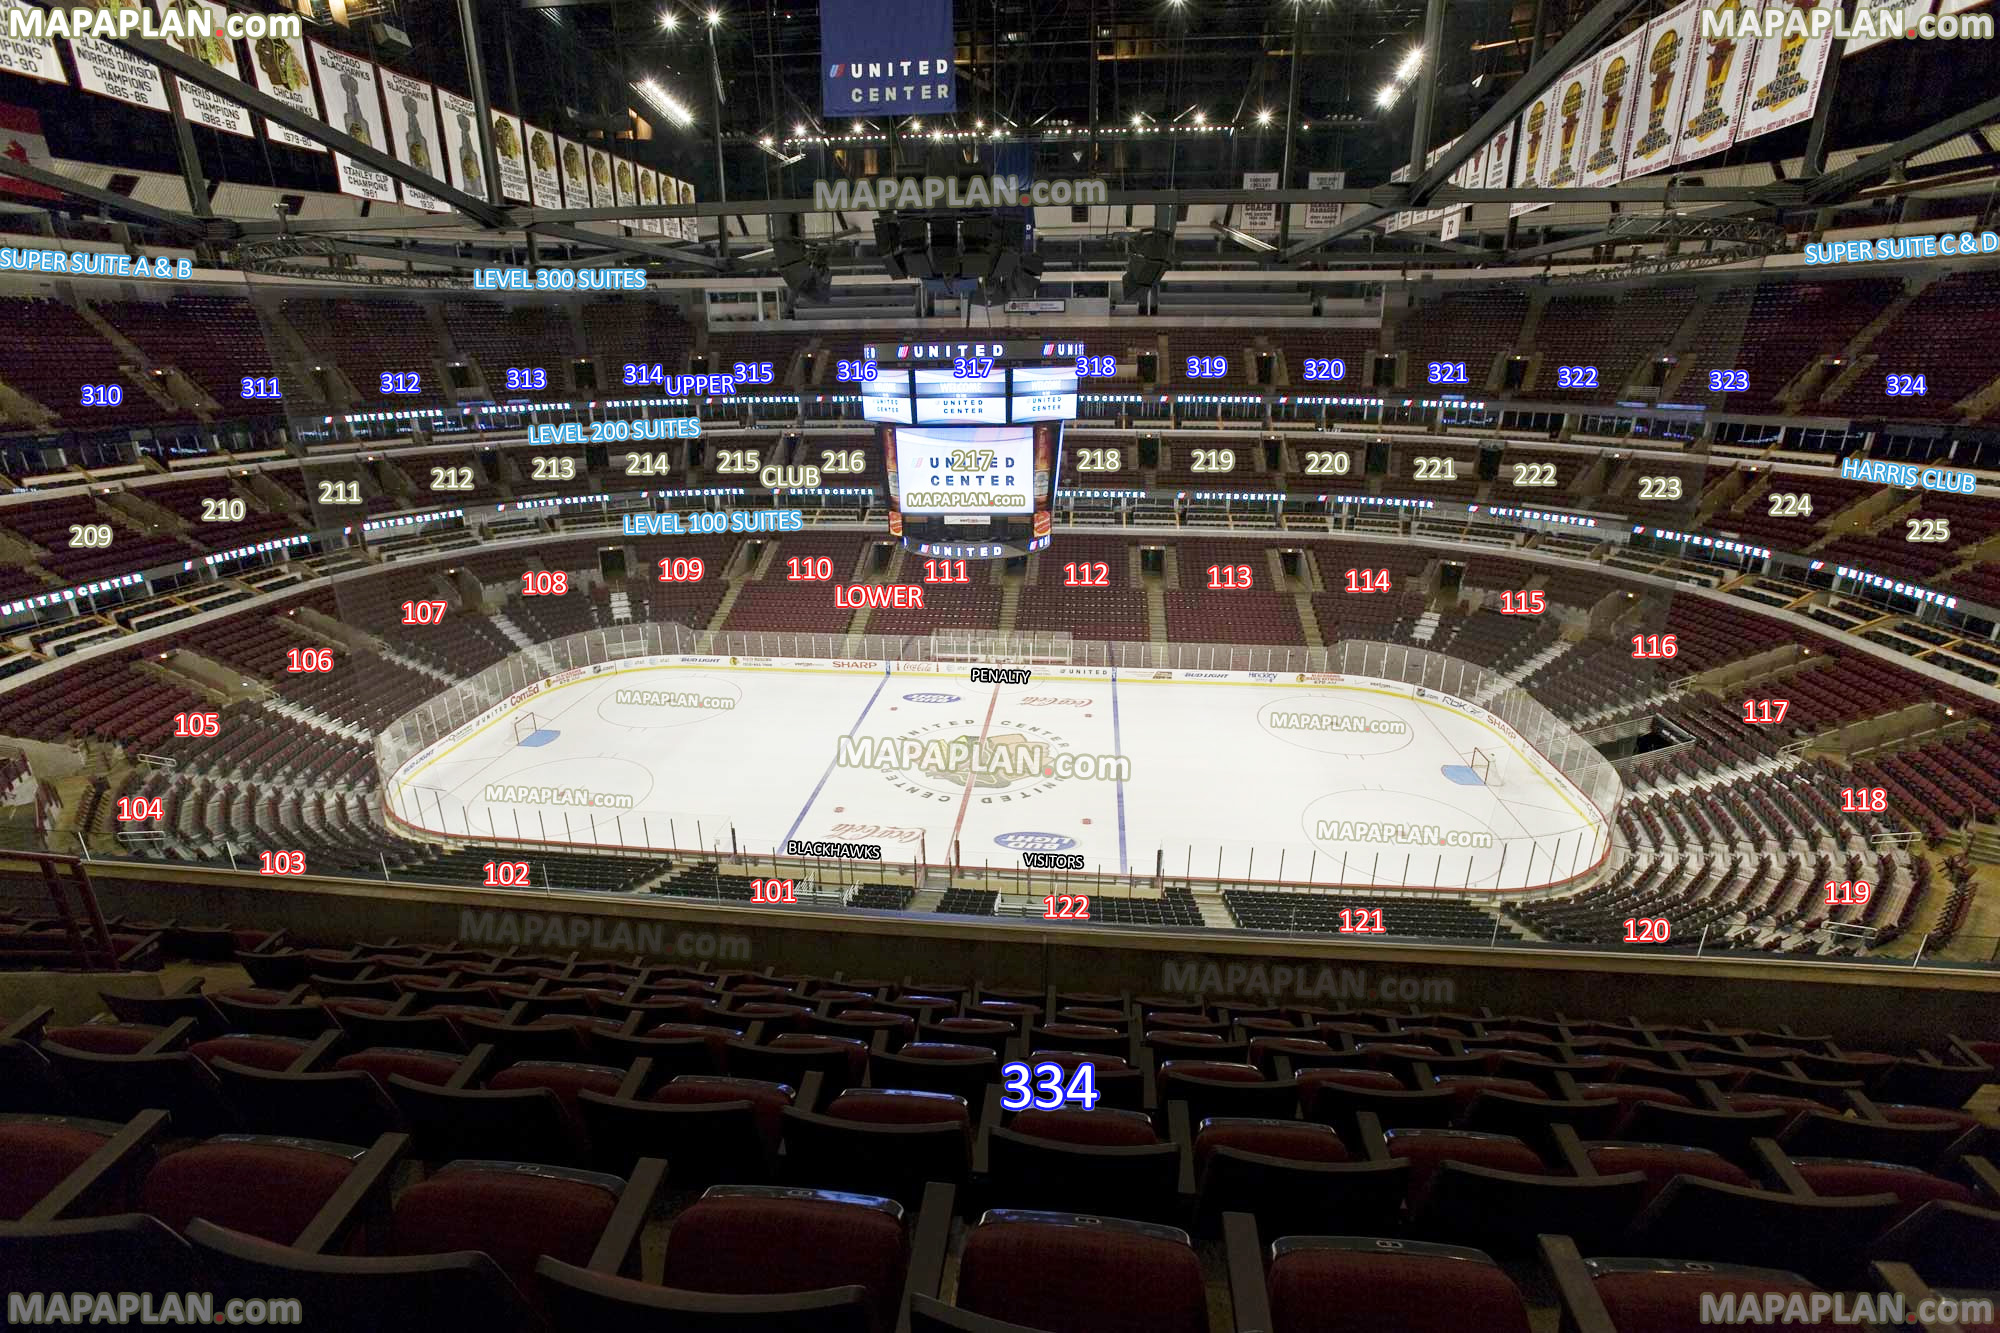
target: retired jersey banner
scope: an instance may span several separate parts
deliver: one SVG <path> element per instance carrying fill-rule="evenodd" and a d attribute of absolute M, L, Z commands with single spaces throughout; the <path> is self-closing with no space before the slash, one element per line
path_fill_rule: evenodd
<path fill-rule="evenodd" d="M 1801 33 L 1760 40 L 1749 66 L 1747 99 L 1741 111 L 1738 141 L 1781 129 L 1810 117 L 1817 101 L 1834 38 L 1829 34 L 1815 36 Z"/>
<path fill-rule="evenodd" d="M 1732 146 L 1739 134 L 1739 121 L 1750 66 L 1759 42 L 1755 39 L 1740 40 L 1728 37 L 1706 38 L 1698 21 L 1693 29 L 1688 53 L 1689 73 L 1673 160 L 1677 165 Z M 1740 8 L 1738 0 L 1700 0 L 1700 13 L 1723 8 Z"/>
<path fill-rule="evenodd" d="M 822 111 L 829 118 L 956 111 L 952 0 L 820 0 L 821 37 Z"/>
<path fill-rule="evenodd" d="M 312 40 L 309 45 L 319 80 L 327 120 L 334 128 L 378 150 L 388 150 L 388 135 L 384 124 L 377 82 L 379 69 L 373 63 Z M 392 177 L 336 151 L 334 156 L 340 192 L 385 202 L 397 202 L 396 184 Z"/>
<path fill-rule="evenodd" d="M 67 84 L 68 80 L 51 38 L 10 37 L 11 26 L 10 11 L 29 8 L 22 0 L 0 0 L 0 70 L 59 84 Z"/>
<path fill-rule="evenodd" d="M 1687 88 L 1689 65 L 1686 56 L 1693 38 L 1698 0 L 1689 0 L 1653 20 L 1646 28 L 1636 75 L 1639 85 L 1635 114 L 1626 149 L 1623 178 L 1630 179 L 1667 166 L 1671 161 L 1675 133 Z"/>

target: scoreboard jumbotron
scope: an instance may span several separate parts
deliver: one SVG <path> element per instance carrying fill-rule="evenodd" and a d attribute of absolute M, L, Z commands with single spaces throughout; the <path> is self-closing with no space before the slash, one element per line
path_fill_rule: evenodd
<path fill-rule="evenodd" d="M 1085 352 L 1081 342 L 1025 341 L 946 341 L 865 346 L 860 361 L 841 363 L 841 374 L 861 391 L 864 418 L 875 423 L 888 474 L 889 531 L 910 551 L 936 559 L 991 559 L 1025 555 L 1050 545 L 1054 489 L 1060 470 L 1063 425 L 1077 414 L 1078 379 L 1075 362 Z"/>

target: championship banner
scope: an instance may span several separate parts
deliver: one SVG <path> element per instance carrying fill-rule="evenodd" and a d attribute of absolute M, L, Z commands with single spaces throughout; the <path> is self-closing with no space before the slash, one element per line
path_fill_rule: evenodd
<path fill-rule="evenodd" d="M 658 182 L 658 173 L 651 169 L 642 167 L 637 170 L 637 191 L 639 204 L 643 207 L 655 206 L 659 203 Z M 640 229 L 649 233 L 659 234 L 663 232 L 662 220 L 654 218 L 643 218 L 636 223 Z"/>
<path fill-rule="evenodd" d="M 602 149 L 589 146 L 586 151 L 588 174 L 589 206 L 595 208 L 608 208 L 615 205 L 616 199 L 612 187 L 611 160 L 610 155 Z"/>
<path fill-rule="evenodd" d="M 678 204 L 679 200 L 679 181 L 663 172 L 659 176 L 660 203 L 664 205 Z M 659 221 L 659 232 L 671 239 L 684 239 L 682 228 L 683 219 L 675 218 L 666 218 Z"/>
<path fill-rule="evenodd" d="M 470 99 L 440 88 L 436 90 L 442 124 L 446 163 L 453 188 L 489 202 L 493 198 L 484 177 L 484 166 L 478 140 L 476 106 Z"/>
<path fill-rule="evenodd" d="M 1825 67 L 1830 57 L 1833 38 L 1831 34 L 1816 36 L 1801 34 L 1761 40 L 1749 65 L 1747 100 L 1742 109 L 1737 137 L 1738 142 L 1792 125 L 1810 117 L 1819 96 Z M 1792 0 L 1793 7 L 1809 11 L 1815 4 Z"/>
<path fill-rule="evenodd" d="M 377 149 L 387 150 L 388 142 L 377 83 L 378 69 L 373 63 L 322 44 L 316 40 L 308 40 L 329 123 L 338 130 Z M 385 202 L 398 201 L 394 178 L 336 152 L 334 157 L 340 192 Z"/>
<path fill-rule="evenodd" d="M 1441 228 L 1440 237 L 1442 241 L 1449 242 L 1455 240 L 1460 234 L 1465 210 L 1463 205 L 1459 210 L 1451 212 L 1445 217 Z"/>
<path fill-rule="evenodd" d="M 564 203 L 562 207 L 583 208 L 591 206 L 591 195 L 588 180 L 588 169 L 583 145 L 566 139 L 558 138 L 557 143 Z"/>
<path fill-rule="evenodd" d="M 532 202 L 529 172 L 523 124 L 519 117 L 497 110 L 492 113 L 491 129 L 499 178 L 499 191 L 502 199 L 520 202 Z"/>
<path fill-rule="evenodd" d="M 191 27 L 184 36 L 169 39 L 171 45 L 232 78 L 242 80 L 234 41 L 223 34 L 227 10 L 212 0 L 156 0 L 163 18 L 174 10 L 186 15 L 206 11 L 213 25 L 213 35 L 203 37 Z M 254 138 L 253 119 L 248 109 L 215 92 L 185 79 L 178 82 L 184 112 L 192 123 L 247 138 Z"/>
<path fill-rule="evenodd" d="M 1689 0 L 1653 20 L 1645 30 L 1638 72 L 1640 87 L 1621 178 L 1629 179 L 1668 167 L 1686 93 L 1690 66 L 1685 57 L 1692 40 L 1700 0 Z"/>
<path fill-rule="evenodd" d="M 1860 27 L 1862 11 L 1889 11 L 1906 30 L 1913 29 L 1919 19 L 1931 14 L 1936 0 L 1858 0 L 1855 27 Z M 1867 36 L 1850 37 L 1843 49 L 1843 57 L 1851 56 L 1893 39 L 1876 34 L 1877 30 L 1872 25 Z"/>
<path fill-rule="evenodd" d="M 1304 205 L 1303 225 L 1307 231 L 1326 230 L 1338 225 L 1344 206 L 1333 202 L 1310 201 Z M 1308 188 L 1312 190 L 1336 190 L 1345 188 L 1347 172 L 1343 171 L 1316 171 L 1308 173 Z"/>
<path fill-rule="evenodd" d="M 635 169 L 631 163 L 621 158 L 612 158 L 612 170 L 616 202 L 619 207 L 632 207 L 637 205 L 638 199 Z"/>
<path fill-rule="evenodd" d="M 80 87 L 87 91 L 133 105 L 161 111 L 169 110 L 161 73 L 151 61 L 106 41 L 88 37 L 71 37 L 69 41 Z"/>
<path fill-rule="evenodd" d="M 253 84 L 263 93 L 316 120 L 325 120 L 315 97 L 307 62 L 308 56 L 303 39 L 292 37 L 264 37 L 248 42 Z M 265 131 L 271 142 L 321 153 L 328 152 L 326 146 L 315 139 L 265 119 Z"/>
<path fill-rule="evenodd" d="M 553 133 L 523 122 L 526 164 L 530 179 L 533 205 L 538 208 L 558 209 L 563 207 L 563 199 L 558 141 Z"/>
<path fill-rule="evenodd" d="M 681 229 L 680 238 L 686 241 L 698 241 L 700 236 L 699 220 L 692 216 L 679 219 Z M 692 184 L 685 181 L 677 181 L 677 188 L 680 204 L 691 205 L 696 202 L 695 190 Z"/>
<path fill-rule="evenodd" d="M 1673 158 L 1675 166 L 1732 146 L 1738 137 L 1740 113 L 1757 40 L 1739 41 L 1730 37 L 1707 38 L 1697 20 L 1688 50 L 1689 73 Z M 1700 13 L 1723 8 L 1741 8 L 1737 0 L 1700 0 Z"/>
<path fill-rule="evenodd" d="M 832 118 L 888 114 L 924 114 L 956 110 L 952 0 L 820 0 L 822 113 Z"/>
<path fill-rule="evenodd" d="M 1615 185 L 1622 177 L 1626 145 L 1641 84 L 1637 67 L 1646 34 L 1643 30 L 1631 34 L 1603 50 L 1597 59 L 1596 94 L 1586 125 L 1587 140 L 1579 179 L 1584 187 Z"/>
<path fill-rule="evenodd" d="M 1595 139 L 1593 107 L 1598 60 L 1594 57 L 1578 64 L 1558 79 L 1555 86 L 1558 90 L 1555 108 L 1557 119 L 1554 154 L 1551 160 L 1547 184 L 1552 187 L 1573 187 L 1579 183 L 1583 161 Z"/>
<path fill-rule="evenodd" d="M 1559 81 L 1542 91 L 1516 121 L 1517 146 L 1512 185 L 1517 188 L 1539 188 L 1546 185 L 1550 168 L 1553 130 L 1557 118 L 1553 109 L 1560 85 Z M 1510 205 L 1509 217 L 1517 217 L 1547 206 L 1544 202 L 1515 202 Z"/>
<path fill-rule="evenodd" d="M 1278 231 L 1278 206 L 1274 203 L 1243 203 L 1237 207 L 1241 230 L 1252 235 L 1275 235 Z M 1243 176 L 1243 189 L 1250 191 L 1270 191 L 1278 188 L 1278 172 L 1246 172 Z"/>
<path fill-rule="evenodd" d="M 7 35 L 12 29 L 11 11 L 29 9 L 23 0 L 0 0 L 0 70 L 66 86 L 68 79 L 51 39 L 18 38 Z"/>
<path fill-rule="evenodd" d="M 443 183 L 446 171 L 442 158 L 442 136 L 438 125 L 433 87 L 429 83 L 385 69 L 381 73 L 394 155 L 403 163 Z M 432 212 L 450 211 L 451 207 L 419 187 L 402 182 L 403 201 L 410 206 Z"/>
<path fill-rule="evenodd" d="M 1486 147 L 1486 168 L 1484 178 L 1474 184 L 1486 189 L 1502 189 L 1507 187 L 1511 163 L 1509 154 L 1514 141 L 1516 131 L 1512 124 L 1497 131 Z"/>

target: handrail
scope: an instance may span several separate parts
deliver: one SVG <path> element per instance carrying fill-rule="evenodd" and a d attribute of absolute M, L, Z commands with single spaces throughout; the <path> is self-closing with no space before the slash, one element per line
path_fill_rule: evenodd
<path fill-rule="evenodd" d="M 94 966 L 111 971 L 120 971 L 118 956 L 92 886 L 87 863 L 79 857 L 50 852 L 21 849 L 7 849 L 0 853 L 0 863 L 25 861 L 38 866 L 53 909 L 69 939 L 79 970 L 89 970 Z M 64 892 L 65 883 L 74 886 L 78 902 L 74 910 Z M 93 953 L 102 954 L 101 963 L 93 961 Z M 67 876 L 59 875 L 59 870 L 68 870 Z"/>

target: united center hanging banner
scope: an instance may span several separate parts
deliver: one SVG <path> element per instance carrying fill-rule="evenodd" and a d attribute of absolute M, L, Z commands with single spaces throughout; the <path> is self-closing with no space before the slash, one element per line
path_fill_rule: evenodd
<path fill-rule="evenodd" d="M 68 38 L 80 86 L 87 91 L 133 105 L 164 112 L 170 110 L 159 68 L 146 58 L 110 42 L 90 37 Z"/>
<path fill-rule="evenodd" d="M 1632 179 L 1669 165 L 1690 75 L 1690 63 L 1686 58 L 1692 42 L 1700 0 L 1689 0 L 1653 20 L 1646 28 L 1636 75 L 1639 85 L 1635 115 L 1626 149 L 1623 178 Z"/>
<path fill-rule="evenodd" d="M 592 207 L 585 151 L 582 144 L 566 139 L 557 138 L 557 146 L 564 203 L 558 206 L 578 209 Z"/>
<path fill-rule="evenodd" d="M 1819 95 L 1833 40 L 1831 33 L 1817 36 L 1788 32 L 1778 37 L 1761 39 L 1749 65 L 1747 93 L 1737 137 L 1740 141 L 1790 126 L 1810 117 Z M 1793 7 L 1807 13 L 1816 6 L 1793 0 Z"/>
<path fill-rule="evenodd" d="M 378 90 L 378 68 L 373 63 L 310 39 L 309 46 L 319 81 L 328 123 L 336 129 L 379 150 L 387 151 L 388 141 Z M 383 202 L 397 202 L 394 178 L 336 151 L 334 158 L 340 192 Z"/>
<path fill-rule="evenodd" d="M 175 10 L 185 16 L 203 12 L 209 15 L 211 35 L 203 35 L 192 21 L 182 36 L 168 39 L 169 44 L 231 78 L 242 80 L 235 43 L 225 32 L 226 9 L 212 0 L 157 0 L 163 18 Z M 254 138 L 253 119 L 248 109 L 201 85 L 182 78 L 178 84 L 186 117 L 193 123 L 246 138 Z"/>
<path fill-rule="evenodd" d="M 1737 141 L 1749 70 L 1759 40 L 1704 36 L 1703 25 L 1697 20 L 1688 52 L 1689 74 L 1673 160 L 1676 165 L 1700 158 L 1728 147 Z M 1701 12 L 1742 7 L 1738 0 L 1700 0 Z"/>
<path fill-rule="evenodd" d="M 658 173 L 652 169 L 642 167 L 637 170 L 637 182 L 638 200 L 641 207 L 653 207 L 659 203 Z M 637 223 L 638 227 L 645 232 L 664 235 L 664 227 L 660 218 L 641 218 Z"/>
<path fill-rule="evenodd" d="M 551 132 L 524 122 L 523 127 L 526 157 L 532 190 L 532 203 L 537 208 L 560 209 L 565 206 L 562 188 L 561 147 L 558 138 Z M 578 147 L 580 172 L 581 151 Z"/>
<path fill-rule="evenodd" d="M 308 54 L 303 39 L 295 37 L 265 37 L 248 41 L 253 85 L 267 95 L 316 120 L 324 119 L 315 99 L 311 75 L 307 67 Z M 266 132 L 271 142 L 322 153 L 328 151 L 325 145 L 306 135 L 279 125 L 266 118 Z"/>
<path fill-rule="evenodd" d="M 852 117 L 891 114 L 924 114 L 956 110 L 952 0 L 820 0 L 821 37 L 822 111 L 826 117 Z"/>
<path fill-rule="evenodd" d="M 444 155 L 451 185 L 462 192 L 490 202 L 494 196 L 488 188 L 478 137 L 477 107 L 471 100 L 439 87 L 436 91 L 443 134 Z"/>
<path fill-rule="evenodd" d="M 1556 117 L 1553 110 L 1561 85 L 1560 79 L 1539 93 L 1516 121 L 1517 146 L 1512 183 L 1515 188 L 1541 188 L 1547 185 L 1552 157 L 1551 148 Z M 1516 217 L 1547 207 L 1546 202 L 1518 201 L 1510 204 L 1509 217 Z"/>
<path fill-rule="evenodd" d="M 9 37 L 14 21 L 10 16 L 11 12 L 31 8 L 19 0 L 0 0 L 0 70 L 59 84 L 67 84 L 68 80 L 51 38 Z"/>
<path fill-rule="evenodd" d="M 1584 160 L 1595 138 L 1593 107 L 1599 61 L 1594 57 L 1575 65 L 1557 81 L 1555 148 L 1547 182 L 1550 187 L 1574 187 L 1580 183 Z"/>
<path fill-rule="evenodd" d="M 1596 91 L 1586 124 L 1588 139 L 1584 149 L 1579 183 L 1587 188 L 1614 185 L 1622 178 L 1626 144 L 1640 87 L 1637 66 L 1645 35 L 1643 30 L 1628 35 L 1604 50 L 1597 59 Z"/>

